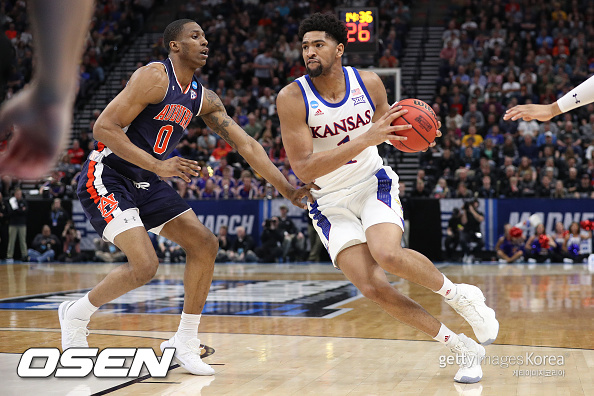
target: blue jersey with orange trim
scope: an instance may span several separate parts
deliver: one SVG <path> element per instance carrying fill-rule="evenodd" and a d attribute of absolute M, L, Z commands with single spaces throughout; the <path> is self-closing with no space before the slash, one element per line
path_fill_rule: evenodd
<path fill-rule="evenodd" d="M 203 88 L 194 75 L 188 87 L 181 87 L 177 79 L 171 59 L 152 63 L 161 63 L 165 66 L 169 79 L 169 84 L 167 92 L 163 100 L 157 104 L 149 104 L 132 122 L 128 127 L 124 129 L 128 137 L 133 144 L 160 160 L 167 159 L 171 152 L 175 149 L 188 125 L 194 117 L 200 113 L 203 99 Z M 141 168 L 117 156 L 101 142 L 96 142 L 96 151 L 101 152 L 103 163 L 131 180 L 139 182 L 156 176 L 153 172 Z"/>

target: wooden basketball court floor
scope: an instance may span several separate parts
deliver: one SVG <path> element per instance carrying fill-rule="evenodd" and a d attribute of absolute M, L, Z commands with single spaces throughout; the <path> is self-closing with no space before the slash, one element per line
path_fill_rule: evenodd
<path fill-rule="evenodd" d="M 484 291 L 488 304 L 496 310 L 501 327 L 497 341 L 486 348 L 489 359 L 483 363 L 484 379 L 475 385 L 458 385 L 452 380 L 458 366 L 446 364 L 447 349 L 415 330 L 394 320 L 373 303 L 362 297 L 331 264 L 276 265 L 217 264 L 214 279 L 200 327 L 200 337 L 208 355 L 203 359 L 217 371 L 213 377 L 197 377 L 174 365 L 166 378 L 96 379 L 91 375 L 83 379 L 20 379 L 15 372 L 21 354 L 30 347 L 60 347 L 60 337 L 56 307 L 62 300 L 78 298 L 102 279 L 114 264 L 23 264 L 0 265 L 0 395 L 299 395 L 594 395 L 594 295 L 592 291 L 593 274 L 583 265 L 442 265 L 441 270 L 455 282 L 476 284 Z M 183 264 L 162 265 L 154 282 L 100 309 L 93 317 L 90 326 L 89 345 L 99 347 L 151 347 L 155 349 L 176 330 L 183 299 Z M 391 277 L 397 288 L 417 301 L 454 331 L 474 337 L 472 330 L 439 296 L 416 285 Z"/>

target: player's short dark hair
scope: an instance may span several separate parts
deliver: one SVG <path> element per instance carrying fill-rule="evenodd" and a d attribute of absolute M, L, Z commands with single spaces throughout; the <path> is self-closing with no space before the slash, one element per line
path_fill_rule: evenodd
<path fill-rule="evenodd" d="M 299 39 L 302 40 L 305 34 L 311 31 L 324 31 L 329 36 L 339 43 L 346 45 L 347 41 L 347 30 L 345 24 L 337 18 L 336 14 L 328 13 L 315 13 L 301 22 L 298 33 Z"/>
<path fill-rule="evenodd" d="M 170 51 L 169 43 L 172 41 L 178 41 L 179 37 L 183 30 L 183 26 L 188 23 L 195 22 L 194 20 L 190 19 L 180 19 L 170 23 L 166 28 L 163 35 L 163 44 L 169 53 Z"/>

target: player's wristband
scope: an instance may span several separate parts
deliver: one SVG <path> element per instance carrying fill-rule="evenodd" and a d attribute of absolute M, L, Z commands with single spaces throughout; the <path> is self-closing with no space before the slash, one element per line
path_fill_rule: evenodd
<path fill-rule="evenodd" d="M 580 84 L 557 101 L 558 106 L 562 113 L 567 112 L 581 106 L 594 102 L 594 75 L 588 79 Z"/>

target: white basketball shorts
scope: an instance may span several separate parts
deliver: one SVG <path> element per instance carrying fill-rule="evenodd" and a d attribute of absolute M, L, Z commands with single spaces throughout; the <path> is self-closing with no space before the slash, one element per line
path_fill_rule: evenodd
<path fill-rule="evenodd" d="M 312 189 L 312 194 L 316 200 L 312 205 L 308 203 L 309 215 L 320 238 L 328 251 L 334 265 L 336 267 L 336 258 L 341 251 L 351 246 L 366 243 L 365 231 L 371 226 L 382 223 L 394 223 L 404 230 L 403 209 L 398 195 L 399 191 L 398 176 L 390 167 L 383 167 L 377 171 L 374 176 L 356 185 L 329 193 L 320 197 L 316 197 L 316 191 Z"/>

